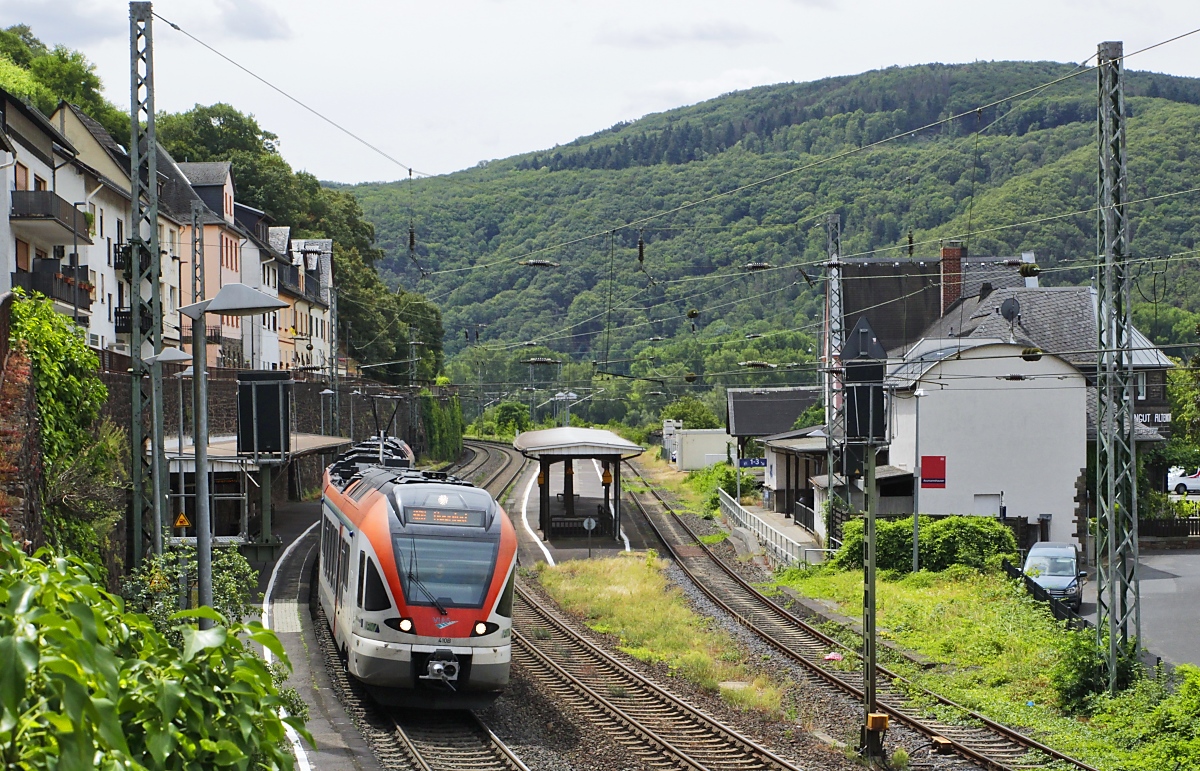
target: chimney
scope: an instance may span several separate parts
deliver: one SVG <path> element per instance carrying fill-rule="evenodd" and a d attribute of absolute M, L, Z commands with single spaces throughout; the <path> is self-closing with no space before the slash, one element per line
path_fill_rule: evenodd
<path fill-rule="evenodd" d="M 944 315 L 949 307 L 961 297 L 962 287 L 962 262 L 967 253 L 962 241 L 955 240 L 946 241 L 941 251 L 941 259 L 940 263 L 942 292 L 941 313 Z"/>

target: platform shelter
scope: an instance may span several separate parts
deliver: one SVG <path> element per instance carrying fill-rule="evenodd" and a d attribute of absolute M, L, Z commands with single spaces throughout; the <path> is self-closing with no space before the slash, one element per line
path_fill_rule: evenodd
<path fill-rule="evenodd" d="M 619 540 L 621 529 L 620 461 L 641 455 L 646 449 L 625 439 L 610 431 L 590 428 L 563 427 L 525 432 L 516 437 L 512 446 L 526 457 L 539 462 L 539 525 L 544 539 L 551 540 L 556 536 L 585 536 L 584 521 L 589 518 L 597 519 L 593 536 L 607 535 Z M 601 464 L 602 499 L 584 501 L 576 490 L 575 473 L 577 460 L 594 460 Z M 552 496 L 551 481 L 552 465 L 563 463 L 561 491 Z"/>

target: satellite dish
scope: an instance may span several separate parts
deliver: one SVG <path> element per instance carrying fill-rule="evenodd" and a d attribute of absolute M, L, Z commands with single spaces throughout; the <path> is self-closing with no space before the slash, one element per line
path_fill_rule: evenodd
<path fill-rule="evenodd" d="M 1014 297 L 1004 300 L 1000 308 L 1000 312 L 1003 317 L 1012 324 L 1020 315 L 1020 304 Z"/>

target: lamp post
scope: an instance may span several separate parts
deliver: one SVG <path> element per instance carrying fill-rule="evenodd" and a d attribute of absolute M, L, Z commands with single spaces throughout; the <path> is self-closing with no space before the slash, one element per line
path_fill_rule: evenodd
<path fill-rule="evenodd" d="M 321 434 L 325 436 L 325 397 L 332 395 L 335 393 L 332 389 L 326 388 L 320 392 L 321 402 Z"/>
<path fill-rule="evenodd" d="M 921 486 L 920 421 L 920 402 L 927 394 L 926 390 L 918 388 L 914 391 L 915 411 L 915 475 L 913 492 L 914 496 L 913 529 L 913 565 L 912 569 L 914 573 L 919 572 L 919 493 Z"/>
<path fill-rule="evenodd" d="M 192 320 L 192 364 L 194 371 L 194 446 L 196 490 L 196 515 L 199 604 L 206 607 L 212 607 L 212 585 L 211 562 L 212 539 L 210 513 L 208 467 L 208 423 L 207 360 L 205 319 L 208 314 L 246 317 L 287 307 L 285 303 L 243 283 L 232 283 L 223 286 L 214 298 L 180 308 L 179 312 Z M 212 624 L 206 619 L 200 619 L 201 629 L 209 628 Z"/>
<path fill-rule="evenodd" d="M 182 460 L 184 443 L 183 379 L 193 377 L 194 373 L 193 367 L 189 366 L 175 375 L 178 383 L 178 408 L 177 461 L 179 465 L 179 499 L 181 512 L 186 511 L 186 488 L 184 464 Z"/>
<path fill-rule="evenodd" d="M 162 438 L 160 429 L 151 447 L 153 476 L 155 483 L 155 504 L 153 508 L 154 530 L 152 538 L 152 546 L 154 554 L 161 555 L 163 549 L 162 534 L 164 523 L 163 513 L 166 509 L 167 489 L 167 479 L 162 464 L 165 448 L 160 445 Z M 178 348 L 166 347 L 159 353 L 146 357 L 143 361 L 148 366 L 166 363 L 178 363 L 190 360 L 190 356 Z M 161 380 L 151 377 L 154 403 L 162 404 Z M 161 416 L 156 419 L 161 422 Z"/>

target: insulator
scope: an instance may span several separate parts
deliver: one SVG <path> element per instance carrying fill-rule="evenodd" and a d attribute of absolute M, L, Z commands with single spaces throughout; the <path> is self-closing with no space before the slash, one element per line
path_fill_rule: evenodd
<path fill-rule="evenodd" d="M 1037 277 L 1040 273 L 1040 267 L 1035 263 L 1022 263 L 1019 269 L 1020 276 L 1027 278 Z"/>
<path fill-rule="evenodd" d="M 1028 362 L 1034 362 L 1039 361 L 1042 355 L 1041 349 L 1034 347 L 1024 348 L 1022 352 L 1022 359 Z"/>
<path fill-rule="evenodd" d="M 467 342 L 471 341 L 470 340 L 470 333 L 468 330 L 464 330 L 464 337 Z"/>
<path fill-rule="evenodd" d="M 638 245 L 638 259 L 639 263 L 644 263 L 644 250 L 645 246 L 643 238 L 639 234 Z"/>
<path fill-rule="evenodd" d="M 692 372 L 687 372 L 684 377 L 685 381 L 689 383 L 694 383 L 697 379 L 697 375 Z"/>
<path fill-rule="evenodd" d="M 914 236 L 911 227 L 908 232 L 907 240 L 908 246 L 908 254 L 910 258 L 914 256 Z"/>
<path fill-rule="evenodd" d="M 415 227 L 410 226 L 408 234 L 408 247 L 410 251 L 415 250 Z"/>
<path fill-rule="evenodd" d="M 698 310 L 693 308 L 688 311 L 686 315 L 689 319 L 693 319 L 698 318 L 699 314 Z"/>

